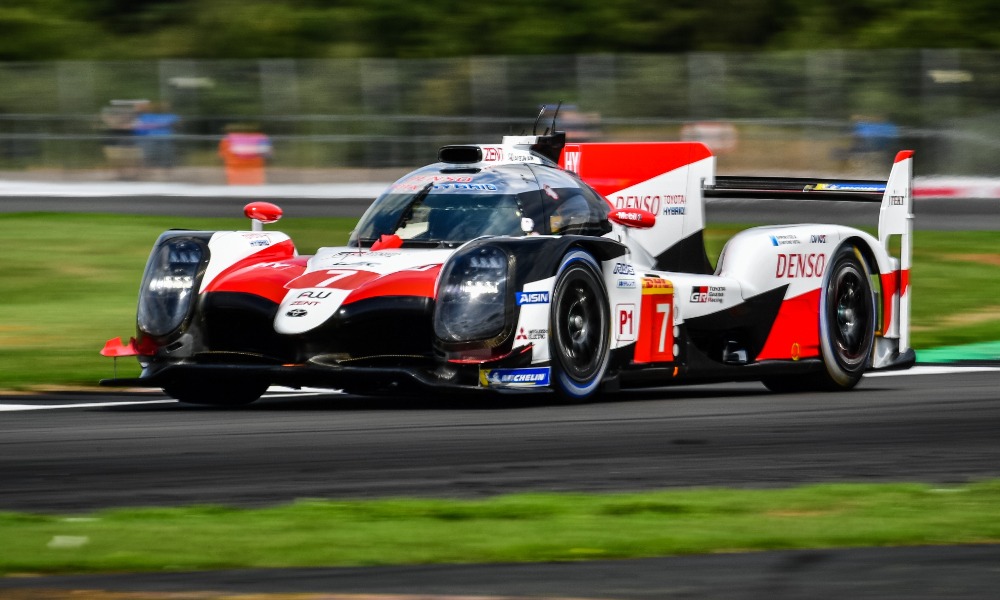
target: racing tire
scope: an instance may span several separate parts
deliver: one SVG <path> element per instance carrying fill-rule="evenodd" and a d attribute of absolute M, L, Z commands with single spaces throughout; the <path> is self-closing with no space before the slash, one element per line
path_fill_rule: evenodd
<path fill-rule="evenodd" d="M 874 296 L 871 285 L 870 273 L 860 252 L 855 246 L 848 244 L 838 249 L 832 257 L 820 291 L 819 340 L 823 368 L 817 373 L 766 378 L 761 381 L 771 391 L 781 393 L 809 391 L 843 391 L 855 387 L 862 377 L 869 363 L 873 347 L 877 315 Z"/>
<path fill-rule="evenodd" d="M 175 381 L 163 387 L 163 391 L 169 396 L 184 403 L 225 407 L 235 407 L 247 405 L 260 398 L 269 386 L 266 382 L 252 380 L 246 381 L 238 381 L 234 380 L 209 382 L 184 379 Z"/>
<path fill-rule="evenodd" d="M 820 389 L 834 391 L 852 389 L 860 381 L 870 362 L 877 323 L 877 310 L 871 284 L 871 275 L 859 250 L 854 245 L 844 245 L 835 253 L 825 277 L 820 300 L 820 346 L 824 367 L 818 382 Z"/>
<path fill-rule="evenodd" d="M 610 333 L 610 309 L 599 263 L 586 251 L 575 249 L 565 255 L 558 270 L 554 289 L 550 316 L 552 327 L 550 342 L 553 388 L 563 400 L 580 401 L 588 399 L 598 392 L 609 363 Z"/>

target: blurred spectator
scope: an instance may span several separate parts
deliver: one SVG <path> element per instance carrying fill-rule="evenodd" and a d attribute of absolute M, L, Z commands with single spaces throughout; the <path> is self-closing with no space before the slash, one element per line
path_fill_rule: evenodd
<path fill-rule="evenodd" d="M 886 120 L 855 117 L 852 134 L 852 153 L 856 154 L 860 153 L 883 152 L 892 150 L 899 136 L 898 126 Z"/>
<path fill-rule="evenodd" d="M 148 103 L 139 106 L 137 114 L 133 123 L 133 131 L 139 142 L 143 157 L 143 162 L 146 167 L 154 170 L 154 176 L 158 173 L 164 175 L 175 165 L 174 128 L 179 120 L 178 115 L 167 112 L 164 108 Z"/>
<path fill-rule="evenodd" d="M 873 164 L 880 164 L 887 156 L 891 157 L 894 153 L 899 140 L 899 128 L 896 124 L 884 119 L 861 116 L 855 115 L 852 119 L 850 135 L 850 145 L 845 149 L 834 150 L 834 157 L 842 162 L 841 169 L 856 172 L 864 172 L 872 168 Z"/>
<path fill-rule="evenodd" d="M 137 179 L 142 163 L 142 150 L 137 146 L 133 129 L 139 106 L 149 102 L 144 100 L 112 100 L 108 105 L 102 109 L 100 117 L 104 132 L 103 151 L 108 164 L 115 171 L 117 179 Z"/>
<path fill-rule="evenodd" d="M 227 133 L 220 143 L 219 153 L 224 162 L 227 182 L 230 185 L 261 185 L 266 182 L 265 171 L 266 160 L 271 157 L 272 149 L 269 137 L 247 126 L 230 126 Z"/>

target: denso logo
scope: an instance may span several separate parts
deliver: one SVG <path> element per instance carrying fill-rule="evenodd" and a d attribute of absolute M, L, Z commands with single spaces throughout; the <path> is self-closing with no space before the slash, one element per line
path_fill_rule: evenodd
<path fill-rule="evenodd" d="M 615 196 L 615 207 L 620 208 L 643 209 L 658 215 L 663 201 L 660 195 L 647 195 L 643 196 L 633 195 L 627 196 Z"/>
<path fill-rule="evenodd" d="M 517 305 L 538 304 L 542 304 L 549 303 L 550 296 L 549 292 L 518 292 L 516 295 L 516 299 Z"/>
<path fill-rule="evenodd" d="M 613 274 L 633 275 L 635 274 L 635 270 L 633 266 L 625 263 L 616 263 L 613 269 Z"/>
<path fill-rule="evenodd" d="M 806 278 L 821 277 L 824 271 L 827 259 L 825 254 L 809 253 L 810 254 L 793 253 L 788 254 L 778 254 L 775 275 L 778 278 Z"/>

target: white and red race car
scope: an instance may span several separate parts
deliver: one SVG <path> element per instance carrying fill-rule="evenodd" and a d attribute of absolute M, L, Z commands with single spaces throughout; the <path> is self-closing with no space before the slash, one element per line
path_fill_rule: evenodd
<path fill-rule="evenodd" d="M 715 158 L 703 143 L 566 143 L 564 134 L 504 137 L 501 144 L 446 146 L 439 151 L 439 161 L 396 180 L 366 211 L 346 246 L 321 248 L 312 256 L 300 256 L 288 235 L 261 227 L 280 218 L 280 209 L 267 203 L 250 203 L 246 214 L 254 220 L 253 231 L 168 231 L 159 236 L 146 267 L 139 296 L 136 336 L 127 343 L 110 339 L 102 353 L 108 356 L 136 355 L 143 369 L 139 378 L 103 380 L 102 385 L 158 387 L 185 402 L 236 405 L 254 401 L 271 385 L 334 388 L 360 394 L 552 391 L 568 399 L 587 399 L 604 390 L 715 381 L 759 380 L 772 390 L 850 389 L 867 370 L 908 368 L 915 360 L 909 341 L 912 151 L 899 152 L 887 182 L 715 177 Z M 835 225 L 814 224 L 756 227 L 733 236 L 713 269 L 703 244 L 704 196 L 799 197 L 881 201 L 877 239 L 861 230 Z"/>

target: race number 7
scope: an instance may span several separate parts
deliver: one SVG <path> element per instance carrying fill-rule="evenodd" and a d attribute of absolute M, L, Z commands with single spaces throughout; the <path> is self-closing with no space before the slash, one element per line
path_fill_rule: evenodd
<path fill-rule="evenodd" d="M 327 270 L 326 274 L 332 276 L 316 284 L 315 287 L 326 287 L 335 282 L 355 274 L 359 271 L 353 270 Z"/>
<path fill-rule="evenodd" d="M 658 349 L 658 353 L 664 353 L 667 339 L 668 327 L 669 318 L 668 318 L 671 307 L 671 303 L 659 303 L 655 305 L 656 314 L 662 315 L 661 320 Z"/>

